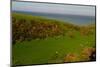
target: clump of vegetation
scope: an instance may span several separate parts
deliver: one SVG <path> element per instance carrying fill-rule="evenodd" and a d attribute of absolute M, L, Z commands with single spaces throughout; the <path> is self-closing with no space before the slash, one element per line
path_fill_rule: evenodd
<path fill-rule="evenodd" d="M 70 38 L 74 38 L 75 36 L 75 35 L 74 31 L 68 31 L 67 33 Z"/>
<path fill-rule="evenodd" d="M 85 47 L 87 48 L 83 48 L 82 53 L 81 51 L 80 55 L 73 53 L 68 53 L 64 58 L 64 62 L 71 62 L 84 61 L 95 61 L 96 59 L 96 52 L 95 48 L 91 47 Z"/>
<path fill-rule="evenodd" d="M 14 13 L 12 16 L 12 20 L 13 24 L 12 22 L 13 26 L 12 24 L 13 28 L 12 30 L 13 34 L 13 43 L 16 43 L 17 41 L 22 42 L 20 41 L 29 40 L 27 41 L 34 39 L 44 39 L 48 37 L 52 37 L 61 35 L 65 35 L 65 32 L 72 30 L 79 30 L 79 27 L 72 24 L 66 23 L 60 21 L 48 19 L 43 19 L 45 18 L 33 16 L 20 14 Z M 70 32 L 69 31 L 69 35 L 72 39 L 74 37 L 74 33 Z"/>
<path fill-rule="evenodd" d="M 81 54 L 82 60 L 83 61 L 95 60 L 93 59 L 96 57 L 95 53 L 96 55 L 95 50 L 95 48 L 89 47 L 85 48 L 84 47 Z"/>
<path fill-rule="evenodd" d="M 73 53 L 70 53 L 66 55 L 64 59 L 64 62 L 75 62 L 79 60 L 77 55 Z"/>
<path fill-rule="evenodd" d="M 95 25 L 86 25 L 88 26 L 84 26 L 80 27 L 80 34 L 83 35 L 89 35 L 94 34 L 95 29 Z"/>

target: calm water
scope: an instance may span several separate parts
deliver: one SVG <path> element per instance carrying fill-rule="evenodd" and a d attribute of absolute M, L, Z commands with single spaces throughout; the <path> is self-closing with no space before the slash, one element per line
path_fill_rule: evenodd
<path fill-rule="evenodd" d="M 79 25 L 89 24 L 93 23 L 91 24 L 95 23 L 95 17 L 93 16 L 86 16 L 72 15 L 68 15 L 56 14 L 52 14 L 44 13 L 30 12 L 25 12 L 17 11 L 17 13 L 21 13 L 28 14 L 35 16 L 39 16 L 46 17 L 46 18 L 58 20 L 68 22 Z"/>

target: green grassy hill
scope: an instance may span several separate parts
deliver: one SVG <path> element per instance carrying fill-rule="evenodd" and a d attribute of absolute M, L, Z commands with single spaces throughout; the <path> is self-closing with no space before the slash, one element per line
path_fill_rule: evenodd
<path fill-rule="evenodd" d="M 95 24 L 88 25 L 84 26 L 79 26 L 66 22 L 54 20 L 43 18 L 45 17 L 34 16 L 22 14 L 17 13 L 13 13 L 12 16 L 12 30 L 13 40 L 12 51 L 13 65 L 19 65 L 36 64 L 54 63 L 72 62 L 79 61 L 89 61 L 92 59 L 90 58 L 91 54 L 95 51 Z"/>

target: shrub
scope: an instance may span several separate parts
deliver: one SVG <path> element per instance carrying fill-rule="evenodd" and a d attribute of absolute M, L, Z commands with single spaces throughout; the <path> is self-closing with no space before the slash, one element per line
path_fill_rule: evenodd
<path fill-rule="evenodd" d="M 86 25 L 88 26 L 84 26 L 80 27 L 80 34 L 83 35 L 89 35 L 94 34 L 95 29 L 95 25 Z"/>
<path fill-rule="evenodd" d="M 78 56 L 75 54 L 70 53 L 68 54 L 64 57 L 64 62 L 74 62 L 78 61 Z"/>
<path fill-rule="evenodd" d="M 95 53 L 93 52 L 95 52 L 95 48 L 89 47 L 85 48 L 82 50 L 81 56 L 83 61 L 88 61 L 92 59 L 92 57 Z"/>
<path fill-rule="evenodd" d="M 30 39 L 44 39 L 48 37 L 59 36 L 59 35 L 63 35 L 64 32 L 63 27 L 63 23 L 61 23 L 57 21 L 49 19 L 47 19 L 39 17 L 32 16 L 28 15 L 30 16 L 27 15 L 19 14 L 16 13 L 11 16 L 13 16 L 12 19 L 13 24 L 12 27 L 13 27 L 12 31 L 13 39 L 13 44 L 17 43 L 15 42 L 17 41 L 21 41 L 26 40 L 30 41 Z"/>
<path fill-rule="evenodd" d="M 83 35 L 88 35 L 89 31 L 89 29 L 84 26 L 85 27 L 81 27 L 80 30 L 80 34 Z"/>
<path fill-rule="evenodd" d="M 71 31 L 67 32 L 67 33 L 70 38 L 74 38 L 75 36 L 75 35 L 74 31 Z"/>

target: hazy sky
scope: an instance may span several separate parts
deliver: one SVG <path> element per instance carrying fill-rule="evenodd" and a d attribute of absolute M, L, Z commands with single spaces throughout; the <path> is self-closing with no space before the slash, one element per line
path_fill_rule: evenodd
<path fill-rule="evenodd" d="M 37 12 L 50 13 L 64 14 L 68 14 L 79 15 L 84 15 L 91 16 L 95 16 L 95 7 L 93 6 L 83 6 L 69 5 L 55 4 L 51 4 L 41 3 L 37 3 L 33 2 L 35 3 L 31 2 L 12 2 L 12 10 L 23 11 Z"/>

